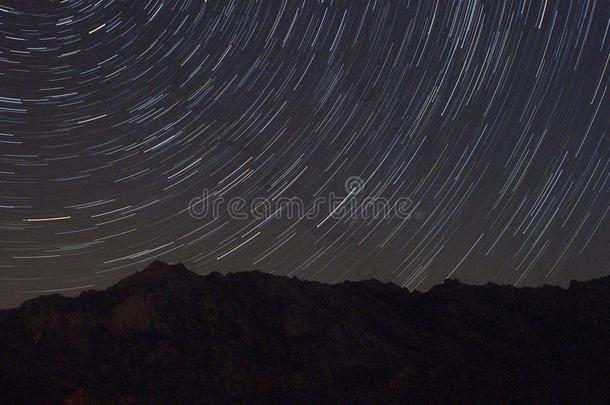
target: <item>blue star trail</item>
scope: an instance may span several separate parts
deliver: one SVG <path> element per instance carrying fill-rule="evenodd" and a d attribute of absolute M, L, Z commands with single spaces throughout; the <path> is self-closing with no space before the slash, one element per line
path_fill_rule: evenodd
<path fill-rule="evenodd" d="M 424 290 L 450 276 L 478 284 L 490 281 L 518 285 L 563 284 L 569 280 L 607 275 L 610 269 L 609 189 L 610 163 L 610 3 L 604 0 L 518 1 L 465 0 L 345 1 L 62 0 L 58 1 L 0 0 L 0 306 L 12 306 L 39 294 L 105 287 L 155 259 L 182 262 L 199 272 L 253 269 L 329 282 L 373 277 Z M 345 195 L 347 178 L 362 178 L 362 190 L 355 198 L 410 198 L 413 214 L 410 218 L 371 218 L 282 216 L 235 218 L 223 211 L 211 218 L 192 218 L 188 203 L 208 189 L 215 197 L 273 200 L 283 197 L 298 197 L 309 211 L 319 196 Z"/>

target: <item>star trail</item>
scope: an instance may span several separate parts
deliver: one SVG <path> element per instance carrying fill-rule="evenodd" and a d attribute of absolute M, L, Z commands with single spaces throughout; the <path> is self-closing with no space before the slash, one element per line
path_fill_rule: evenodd
<path fill-rule="evenodd" d="M 105 287 L 156 259 L 182 263 L 199 272 L 259 269 L 278 274 L 330 282 L 374 277 L 410 288 L 426 289 L 450 276 L 472 283 L 496 282 L 517 285 L 563 284 L 570 280 L 604 276 L 610 269 L 609 189 L 610 163 L 610 3 L 606 0 L 464 0 L 346 1 L 60 0 L 0 0 L 0 306 L 11 306 L 40 294 Z M 410 198 L 414 215 L 408 218 L 293 217 L 281 216 L 234 218 L 225 211 L 211 218 L 192 218 L 188 203 L 208 189 L 215 196 L 273 200 L 283 197 L 298 197 L 308 211 L 316 198 L 334 193 L 345 196 L 347 178 L 363 179 L 358 197 Z"/>

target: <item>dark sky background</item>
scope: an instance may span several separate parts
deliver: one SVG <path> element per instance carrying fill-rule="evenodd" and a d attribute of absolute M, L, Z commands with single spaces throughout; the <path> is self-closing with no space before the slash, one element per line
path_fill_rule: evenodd
<path fill-rule="evenodd" d="M 184 263 L 198 272 L 260 269 L 278 274 L 331 282 L 373 277 L 424 290 L 450 276 L 472 283 L 495 282 L 526 286 L 603 276 L 609 272 L 610 4 L 607 0 L 477 1 L 412 0 L 408 1 L 345 1 L 61 0 L 0 0 L 0 307 L 6 307 L 47 292 L 77 293 L 87 288 L 104 288 L 156 259 Z M 328 217 L 329 209 L 314 218 L 276 217 L 231 218 L 223 207 L 217 216 L 191 217 L 188 202 L 209 190 L 211 199 L 242 196 L 248 203 L 256 198 L 298 197 L 309 210 L 315 199 L 332 193 L 346 197 L 345 181 L 356 176 L 362 180 L 360 192 L 349 199 L 411 199 L 410 217 Z"/>

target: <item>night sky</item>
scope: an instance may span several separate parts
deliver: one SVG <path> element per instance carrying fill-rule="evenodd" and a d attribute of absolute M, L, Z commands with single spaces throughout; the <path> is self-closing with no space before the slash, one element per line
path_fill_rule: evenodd
<path fill-rule="evenodd" d="M 515 1 L 375 0 L 328 1 L 78 0 L 0 0 L 0 307 L 6 307 L 47 292 L 76 293 L 86 289 L 106 287 L 156 259 L 183 263 L 198 272 L 260 269 L 271 273 L 330 282 L 374 277 L 413 289 L 426 289 L 450 276 L 471 283 L 497 282 L 517 285 L 564 284 L 569 280 L 605 276 L 610 270 L 609 186 L 610 166 L 610 4 L 607 0 Z M 189 202 L 208 191 L 211 197 L 277 200 L 281 197 L 299 197 L 308 211 L 316 199 L 333 193 L 348 199 L 411 199 L 410 216 L 376 217 L 329 216 L 329 209 L 315 217 L 281 215 L 232 218 L 224 206 L 218 215 L 194 218 L 189 212 Z M 348 194 L 347 179 L 360 180 L 358 193 Z"/>

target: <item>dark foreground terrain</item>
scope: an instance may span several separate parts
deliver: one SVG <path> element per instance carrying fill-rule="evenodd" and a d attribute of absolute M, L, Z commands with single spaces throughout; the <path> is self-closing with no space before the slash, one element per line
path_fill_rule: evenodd
<path fill-rule="evenodd" d="M 469 286 L 450 280 L 422 295 L 376 281 L 348 282 L 333 286 L 253 272 L 199 276 L 182 267 L 156 263 L 102 292 L 85 292 L 75 299 L 52 295 L 25 302 L 20 308 L 0 312 L 0 403 L 59 403 L 72 404 L 125 403 L 277 402 L 290 403 L 312 402 L 515 403 L 601 403 L 610 400 L 610 277 L 586 282 L 573 282 L 568 290 L 547 286 L 535 289 L 491 285 Z"/>

